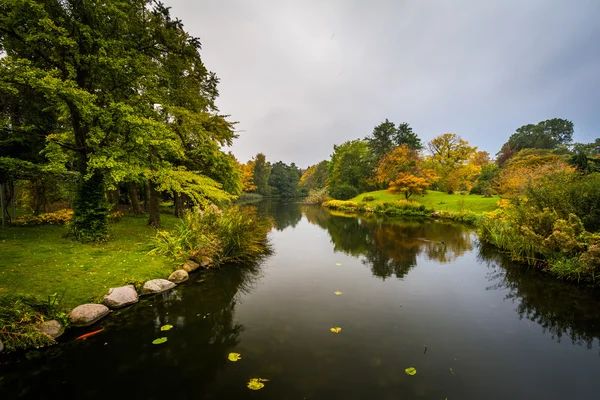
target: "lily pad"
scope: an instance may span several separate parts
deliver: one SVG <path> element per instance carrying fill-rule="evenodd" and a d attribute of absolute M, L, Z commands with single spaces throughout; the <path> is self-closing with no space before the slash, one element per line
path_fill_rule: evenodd
<path fill-rule="evenodd" d="M 405 373 L 408 375 L 413 376 L 416 374 L 417 370 L 413 367 L 410 367 L 405 369 Z"/>
<path fill-rule="evenodd" d="M 340 327 L 334 327 L 330 328 L 331 329 L 329 330 L 333 333 L 337 334 L 341 332 L 342 328 Z"/>
<path fill-rule="evenodd" d="M 258 378 L 251 378 L 248 383 L 247 387 L 252 390 L 259 390 L 261 389 L 265 386 L 263 382 L 267 382 L 269 381 L 268 379 Z"/>
<path fill-rule="evenodd" d="M 156 344 L 162 344 L 166 342 L 167 341 L 167 337 L 160 337 L 162 338 L 158 338 L 153 341 L 152 340 L 152 344 L 158 345 Z"/>
<path fill-rule="evenodd" d="M 173 328 L 173 326 L 168 324 L 166 325 L 161 326 L 160 330 L 163 331 L 167 331 Z"/>
<path fill-rule="evenodd" d="M 340 263 L 336 263 L 336 266 L 342 266 L 342 264 Z"/>
<path fill-rule="evenodd" d="M 241 359 L 241 355 L 240 353 L 236 353 L 232 352 L 233 353 L 229 353 L 228 358 L 229 361 L 235 362 Z"/>
<path fill-rule="evenodd" d="M 335 295 L 339 295 L 338 296 L 343 294 L 343 292 L 339 291 L 334 292 Z"/>

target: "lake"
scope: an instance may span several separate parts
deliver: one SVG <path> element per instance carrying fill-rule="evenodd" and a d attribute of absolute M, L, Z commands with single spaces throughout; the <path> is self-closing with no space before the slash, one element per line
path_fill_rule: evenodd
<path fill-rule="evenodd" d="M 475 234 L 463 226 L 437 221 L 380 219 L 336 214 L 317 206 L 263 202 L 257 208 L 274 219 L 274 227 L 270 235 L 274 253 L 256 266 L 229 266 L 192 275 L 190 281 L 169 292 L 149 298 L 132 307 L 118 311 L 92 327 L 68 331 L 56 346 L 0 359 L 0 399 L 119 398 L 170 399 L 459 399 L 599 399 L 598 382 L 600 375 L 600 295 L 571 284 L 559 282 L 511 262 L 495 249 L 480 245 Z M 253 391 L 246 387 L 250 378 L 268 379 L 261 390 Z M 106 330 L 86 340 L 73 341 L 78 335 L 102 328 Z M 237 363 L 227 360 L 230 352 L 242 354 Z M 167 337 L 165 344 L 153 345 L 153 339 Z M 172 324 L 174 328 L 162 333 L 160 326 Z M 406 368 L 415 368 L 416 375 L 407 375 Z M 335 334 L 329 329 L 338 327 L 342 330 Z"/>

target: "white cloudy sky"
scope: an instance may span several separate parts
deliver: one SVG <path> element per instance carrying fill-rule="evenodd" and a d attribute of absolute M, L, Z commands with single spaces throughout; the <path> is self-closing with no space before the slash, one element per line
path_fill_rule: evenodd
<path fill-rule="evenodd" d="M 600 135 L 600 0 L 370 0 L 165 0 L 174 15 L 182 19 L 188 32 L 201 38 L 204 63 L 221 78 L 219 108 L 239 124 L 240 135 L 232 149 L 240 161 L 246 161 L 259 152 L 264 152 L 270 161 L 294 162 L 302 168 L 329 157 L 335 144 L 369 135 L 375 125 L 387 118 L 397 123 L 408 122 L 424 141 L 446 132 L 456 133 L 494 155 L 518 126 L 556 117 L 570 119 L 575 123 L 576 141 L 589 142 Z"/>

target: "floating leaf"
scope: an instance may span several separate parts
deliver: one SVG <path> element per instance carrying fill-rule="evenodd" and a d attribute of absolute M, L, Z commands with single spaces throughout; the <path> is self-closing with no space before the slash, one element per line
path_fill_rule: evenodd
<path fill-rule="evenodd" d="M 334 327 L 330 328 L 331 329 L 329 330 L 333 333 L 337 334 L 343 329 L 340 327 Z"/>
<path fill-rule="evenodd" d="M 233 353 L 229 353 L 228 358 L 230 361 L 235 362 L 241 359 L 241 355 L 240 353 L 236 353 L 232 352 Z"/>
<path fill-rule="evenodd" d="M 160 330 L 163 331 L 167 331 L 173 328 L 173 326 L 168 324 L 167 325 L 161 326 Z"/>
<path fill-rule="evenodd" d="M 340 291 L 337 291 L 333 293 L 336 295 L 341 295 L 344 293 Z"/>
<path fill-rule="evenodd" d="M 416 370 L 414 367 L 410 367 L 405 369 L 406 374 L 411 376 L 415 375 L 417 371 Z"/>
<path fill-rule="evenodd" d="M 166 342 L 167 341 L 167 337 L 160 337 L 162 338 L 158 338 L 153 341 L 152 340 L 152 344 L 161 344 Z"/>
<path fill-rule="evenodd" d="M 336 266 L 342 266 L 342 264 L 340 263 L 336 263 Z"/>
<path fill-rule="evenodd" d="M 247 387 L 252 390 L 257 390 L 261 389 L 265 386 L 263 382 L 267 382 L 269 381 L 268 379 L 258 378 L 252 378 L 248 381 Z"/>

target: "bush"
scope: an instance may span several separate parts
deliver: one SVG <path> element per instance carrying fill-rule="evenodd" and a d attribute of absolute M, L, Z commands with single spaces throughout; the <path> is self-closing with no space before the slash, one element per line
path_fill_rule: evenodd
<path fill-rule="evenodd" d="M 375 197 L 371 195 L 366 195 L 368 196 L 364 196 L 362 199 L 363 202 L 370 202 L 375 200 Z"/>
<path fill-rule="evenodd" d="M 68 209 L 64 209 L 55 212 L 36 215 L 27 215 L 19 216 L 11 222 L 16 226 L 24 227 L 44 225 L 64 225 L 70 222 L 72 218 L 73 214 L 73 210 Z"/>
<path fill-rule="evenodd" d="M 332 198 L 338 200 L 347 200 L 352 198 L 358 195 L 358 190 L 353 186 L 346 184 L 342 184 L 342 185 L 331 188 L 329 192 Z"/>
<path fill-rule="evenodd" d="M 109 218 L 109 222 L 113 223 L 117 223 L 120 222 L 124 214 L 120 211 L 116 211 L 116 212 L 111 213 L 108 218 Z"/>
<path fill-rule="evenodd" d="M 306 199 L 305 198 L 305 203 L 314 204 L 321 204 L 326 201 L 328 200 L 327 189 L 325 188 L 321 188 L 323 189 L 310 189 L 310 190 Z"/>
<path fill-rule="evenodd" d="M 253 262 L 270 252 L 267 235 L 272 225 L 271 219 L 258 216 L 254 208 L 234 205 L 224 210 L 220 210 L 214 205 L 203 211 L 186 212 L 180 222 L 172 232 L 159 231 L 153 240 L 153 249 L 149 252 L 165 255 L 177 261 L 182 261 L 190 258 L 198 260 L 205 256 L 213 259 L 214 266 L 230 262 L 237 263 Z"/>

